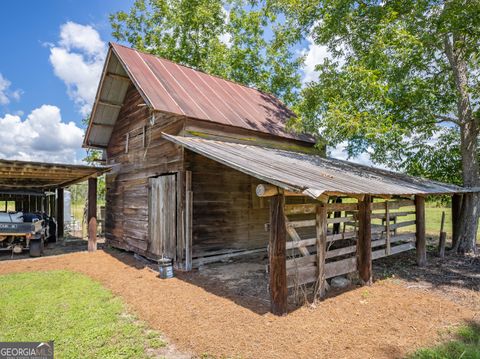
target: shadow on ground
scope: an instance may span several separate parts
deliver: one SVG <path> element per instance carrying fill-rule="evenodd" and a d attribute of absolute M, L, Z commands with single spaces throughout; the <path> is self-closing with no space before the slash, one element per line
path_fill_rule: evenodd
<path fill-rule="evenodd" d="M 71 239 L 66 239 L 62 241 L 52 242 L 47 243 L 45 247 L 43 257 L 56 256 L 71 253 L 78 252 L 87 251 L 88 247 L 88 241 L 83 239 L 77 238 L 73 238 Z M 0 251 L 0 261 L 10 260 L 14 260 L 30 258 L 28 251 L 26 249 L 22 253 L 14 254 L 10 251 Z M 104 239 L 99 239 L 97 243 L 97 249 L 103 249 L 104 243 Z"/>
<path fill-rule="evenodd" d="M 373 261 L 374 280 L 395 279 L 407 287 L 427 291 L 435 291 L 462 305 L 467 305 L 475 310 L 480 310 L 480 256 L 471 256 L 449 255 L 442 259 L 435 256 L 435 249 L 430 246 L 428 254 L 428 263 L 426 267 L 421 268 L 416 265 L 415 256 L 415 250 L 380 259 Z M 221 263 L 210 264 L 188 272 L 175 271 L 175 275 L 178 279 L 201 288 L 210 293 L 230 300 L 235 303 L 256 313 L 262 315 L 269 312 L 270 306 L 268 289 L 267 258 L 262 254 Z M 138 269 L 148 268 L 156 273 L 158 269 L 155 263 L 128 252 L 106 247 L 105 252 L 131 267 Z M 290 291 L 289 302 L 289 312 L 291 313 L 303 305 L 312 301 L 311 288 L 303 288 L 294 293 Z M 327 294 L 327 298 L 338 296 L 348 291 L 360 287 L 352 280 L 352 285 L 344 289 L 330 289 Z"/>

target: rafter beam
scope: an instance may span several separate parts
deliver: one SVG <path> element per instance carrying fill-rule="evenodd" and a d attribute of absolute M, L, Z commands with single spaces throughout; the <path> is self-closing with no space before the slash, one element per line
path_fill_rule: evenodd
<path fill-rule="evenodd" d="M 114 108 L 120 109 L 122 106 L 122 104 L 107 102 L 109 101 L 103 101 L 99 100 L 98 103 L 99 105 L 103 105 Z"/>
<path fill-rule="evenodd" d="M 105 75 L 108 77 L 113 78 L 111 79 L 116 79 L 124 81 L 130 81 L 130 78 L 127 76 L 117 74 L 109 72 Z"/>

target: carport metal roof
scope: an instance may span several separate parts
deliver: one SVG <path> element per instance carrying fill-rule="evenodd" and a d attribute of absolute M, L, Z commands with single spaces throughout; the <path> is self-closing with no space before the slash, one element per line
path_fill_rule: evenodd
<path fill-rule="evenodd" d="M 314 198 L 324 195 L 417 195 L 462 193 L 479 191 L 479 188 L 466 188 L 389 171 L 340 160 L 314 155 L 271 148 L 227 142 L 217 141 L 200 138 L 175 136 L 163 134 L 164 138 L 211 159 L 289 191 L 301 193 Z"/>
<path fill-rule="evenodd" d="M 44 189 L 51 189 L 70 185 L 84 181 L 91 177 L 96 177 L 108 171 L 110 168 L 79 165 L 50 163 L 7 160 L 0 159 L 0 190 Z"/>

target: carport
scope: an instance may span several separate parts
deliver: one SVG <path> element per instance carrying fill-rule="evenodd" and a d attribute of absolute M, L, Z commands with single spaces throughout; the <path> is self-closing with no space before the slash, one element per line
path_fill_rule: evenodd
<path fill-rule="evenodd" d="M 95 251 L 97 246 L 96 230 L 97 224 L 97 177 L 108 171 L 110 168 L 80 165 L 8 160 L 0 159 L 0 201 L 15 201 L 15 204 L 31 211 L 48 211 L 55 216 L 57 223 L 57 238 L 61 240 L 64 235 L 64 188 L 81 182 L 88 181 L 88 247 L 89 251 Z M 46 192 L 56 193 L 56 196 L 50 196 L 45 199 L 40 196 Z"/>

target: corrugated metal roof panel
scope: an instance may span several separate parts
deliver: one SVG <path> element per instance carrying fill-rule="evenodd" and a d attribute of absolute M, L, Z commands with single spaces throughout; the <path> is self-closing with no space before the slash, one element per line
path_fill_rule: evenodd
<path fill-rule="evenodd" d="M 158 57 L 116 44 L 111 44 L 112 49 L 122 63 L 139 90 L 144 96 L 151 107 L 155 110 L 169 112 L 209 121 L 272 134 L 283 137 L 313 142 L 313 138 L 308 135 L 296 134 L 286 129 L 286 123 L 295 114 L 280 101 L 272 95 L 228 81 Z"/>
<path fill-rule="evenodd" d="M 107 172 L 111 168 L 105 167 L 97 167 L 82 165 L 38 162 L 11 160 L 0 159 L 0 170 L 2 174 L 0 181 L 0 190 L 40 189 L 46 189 L 56 187 L 61 187 L 84 181 L 89 177 L 95 177 Z"/>
<path fill-rule="evenodd" d="M 315 198 L 322 194 L 352 194 L 391 195 L 442 194 L 478 191 L 480 189 L 468 189 L 452 185 L 424 179 L 335 159 L 325 158 L 320 156 L 257 146 L 188 137 L 175 136 L 163 134 L 165 138 L 186 148 L 228 166 L 288 190 L 304 193 Z"/>

